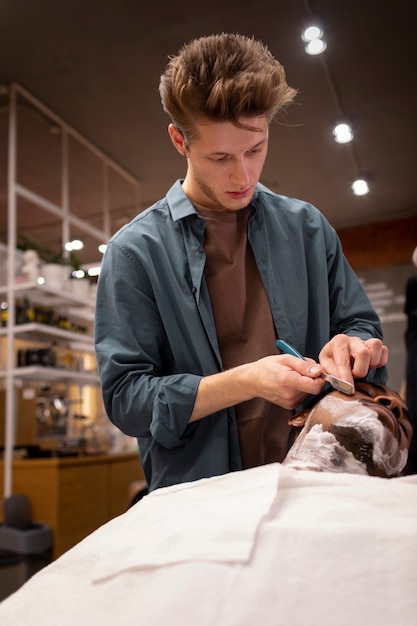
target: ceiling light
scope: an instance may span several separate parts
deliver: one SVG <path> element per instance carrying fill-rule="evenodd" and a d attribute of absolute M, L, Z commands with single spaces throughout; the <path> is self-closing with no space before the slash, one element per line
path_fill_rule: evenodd
<path fill-rule="evenodd" d="M 313 25 L 306 28 L 303 32 L 301 36 L 302 40 L 305 42 L 309 42 L 316 39 L 320 39 L 323 35 L 323 31 L 318 27 Z"/>
<path fill-rule="evenodd" d="M 369 186 L 366 180 L 362 179 L 358 179 L 353 182 L 352 187 L 353 193 L 358 196 L 366 195 L 369 191 Z"/>
<path fill-rule="evenodd" d="M 305 51 L 310 55 L 317 55 L 322 53 L 327 47 L 327 45 L 323 40 L 319 39 L 314 39 L 308 43 L 305 47 Z"/>
<path fill-rule="evenodd" d="M 101 268 L 100 266 L 96 266 L 94 267 L 90 267 L 88 270 L 88 275 L 93 277 L 94 276 L 98 276 L 100 273 Z"/>
<path fill-rule="evenodd" d="M 86 274 L 84 270 L 80 269 L 76 270 L 75 269 L 72 273 L 72 277 L 74 278 L 78 278 L 79 279 L 84 278 Z"/>
<path fill-rule="evenodd" d="M 350 125 L 345 123 L 341 123 L 336 126 L 333 130 L 333 134 L 336 142 L 341 143 L 346 143 L 350 142 L 353 138 L 352 131 Z"/>
<path fill-rule="evenodd" d="M 70 251 L 78 250 L 82 250 L 84 247 L 84 245 L 82 241 L 77 239 L 72 240 L 72 241 L 65 243 L 65 250 Z"/>
<path fill-rule="evenodd" d="M 100 244 L 98 247 L 99 252 L 103 254 L 104 254 L 107 248 L 107 244 Z"/>

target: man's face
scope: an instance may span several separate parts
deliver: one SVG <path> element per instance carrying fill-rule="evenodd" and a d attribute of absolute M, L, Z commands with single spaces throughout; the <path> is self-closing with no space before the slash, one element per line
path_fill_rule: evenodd
<path fill-rule="evenodd" d="M 243 118 L 239 121 L 258 129 L 253 131 L 240 128 L 229 122 L 218 123 L 207 121 L 195 124 L 197 132 L 186 152 L 188 163 L 188 170 L 183 185 L 184 192 L 195 202 L 207 208 L 227 212 L 235 212 L 247 206 L 251 200 L 262 170 L 267 153 L 268 141 L 268 125 L 265 116 Z"/>
<path fill-rule="evenodd" d="M 399 413 L 407 409 L 400 397 L 394 391 L 388 395 L 376 392 L 372 398 L 366 393 L 358 391 L 352 397 L 334 391 L 321 398 L 309 412 L 303 429 L 290 450 L 283 464 L 298 469 L 375 475 L 385 477 L 399 475 L 407 460 L 407 440 L 412 437 L 408 421 L 397 419 Z"/>

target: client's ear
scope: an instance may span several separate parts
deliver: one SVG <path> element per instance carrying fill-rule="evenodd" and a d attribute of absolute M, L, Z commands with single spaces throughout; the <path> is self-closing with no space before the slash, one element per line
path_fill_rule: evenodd
<path fill-rule="evenodd" d="M 305 409 L 300 411 L 294 415 L 288 420 L 288 424 L 294 427 L 303 427 L 305 424 L 310 413 L 311 409 Z"/>
<path fill-rule="evenodd" d="M 309 416 L 311 409 L 304 409 L 294 415 L 288 420 L 288 424 L 292 427 L 288 439 L 288 451 L 294 443 L 301 432 Z"/>

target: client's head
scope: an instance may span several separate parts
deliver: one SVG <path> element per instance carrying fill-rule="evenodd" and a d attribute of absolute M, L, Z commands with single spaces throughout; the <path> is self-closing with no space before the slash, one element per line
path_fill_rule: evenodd
<path fill-rule="evenodd" d="M 289 422 L 295 427 L 302 428 L 289 451 L 283 464 L 297 469 L 364 474 L 385 477 L 398 476 L 406 465 L 412 429 L 406 405 L 397 393 L 385 386 L 366 383 L 357 383 L 355 393 L 349 396 L 336 391 L 331 391 L 320 399 L 309 409 L 296 414 Z"/>

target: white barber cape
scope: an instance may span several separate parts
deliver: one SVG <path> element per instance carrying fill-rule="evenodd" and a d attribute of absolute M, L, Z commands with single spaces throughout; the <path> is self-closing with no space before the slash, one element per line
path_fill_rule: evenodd
<path fill-rule="evenodd" d="M 308 472 L 271 464 L 266 466 L 158 490 L 145 497 L 127 512 L 104 525 L 55 561 L 36 574 L 20 589 L 0 604 L 0 625 L 5 626 L 25 626 L 38 623 L 44 626 L 101 626 L 117 624 L 209 626 L 288 626 L 417 626 L 417 476 L 387 479 L 358 475 Z"/>

